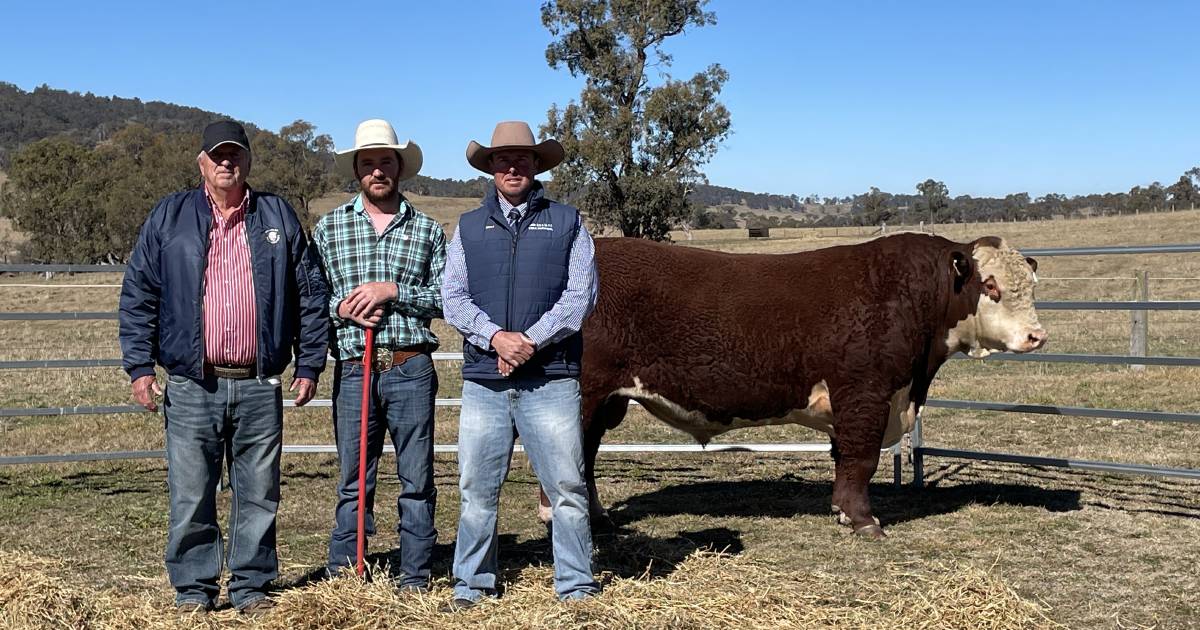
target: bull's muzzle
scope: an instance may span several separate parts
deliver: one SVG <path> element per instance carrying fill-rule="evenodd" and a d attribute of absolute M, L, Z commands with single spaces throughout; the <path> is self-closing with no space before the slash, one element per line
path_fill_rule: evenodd
<path fill-rule="evenodd" d="M 1043 328 L 1039 326 L 1028 333 L 1026 337 L 1021 343 L 1017 352 L 1030 352 L 1039 349 L 1044 346 L 1048 338 L 1048 332 Z"/>

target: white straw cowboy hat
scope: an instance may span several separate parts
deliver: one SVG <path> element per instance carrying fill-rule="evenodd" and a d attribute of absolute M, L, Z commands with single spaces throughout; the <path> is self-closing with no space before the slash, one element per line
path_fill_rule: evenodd
<path fill-rule="evenodd" d="M 354 148 L 338 152 L 335 156 L 335 171 L 340 175 L 357 180 L 354 170 L 355 157 L 358 151 L 365 149 L 383 148 L 397 150 L 402 164 L 396 181 L 404 181 L 417 175 L 423 163 L 423 156 L 420 147 L 410 140 L 401 145 L 393 128 L 387 121 L 380 119 L 370 119 L 359 124 L 356 130 Z"/>
<path fill-rule="evenodd" d="M 564 149 L 557 140 L 551 139 L 535 144 L 533 134 L 528 124 L 520 121 L 505 121 L 497 124 L 493 133 L 490 147 L 483 146 L 473 140 L 468 145 L 466 152 L 467 160 L 471 166 L 487 174 L 493 174 L 490 164 L 490 156 L 497 151 L 513 149 L 525 149 L 533 151 L 538 157 L 538 174 L 547 171 L 560 163 L 564 157 Z"/>

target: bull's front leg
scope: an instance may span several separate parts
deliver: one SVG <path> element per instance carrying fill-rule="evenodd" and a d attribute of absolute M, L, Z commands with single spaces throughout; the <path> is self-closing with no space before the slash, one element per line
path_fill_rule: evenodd
<path fill-rule="evenodd" d="M 609 422 L 620 422 L 629 400 L 622 398 L 615 401 L 608 401 L 605 408 L 596 413 L 585 427 L 583 439 L 584 474 L 588 492 L 590 522 L 593 529 L 608 529 L 614 526 L 608 513 L 600 499 L 595 479 L 595 462 L 602 439 L 607 430 Z M 552 523 L 553 512 L 547 495 L 539 484 L 538 516 L 542 523 L 548 526 Z"/>
<path fill-rule="evenodd" d="M 877 469 L 884 430 L 886 426 L 888 410 L 887 401 L 873 401 L 851 400 L 834 406 L 837 422 L 835 429 L 835 476 L 833 486 L 833 508 L 839 523 L 849 526 L 857 534 L 875 539 L 885 538 L 885 534 L 871 510 L 869 496 L 869 483 Z"/>
<path fill-rule="evenodd" d="M 545 525 L 549 525 L 552 521 L 552 508 L 548 497 L 546 493 L 539 483 L 539 500 L 537 512 L 539 520 Z"/>

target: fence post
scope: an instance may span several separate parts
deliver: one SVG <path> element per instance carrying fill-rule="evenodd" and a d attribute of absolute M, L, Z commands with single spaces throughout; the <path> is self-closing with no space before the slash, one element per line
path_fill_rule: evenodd
<path fill-rule="evenodd" d="M 902 440 L 890 448 L 891 453 L 893 460 L 893 487 L 898 490 L 902 488 L 902 468 L 903 464 L 902 459 Z"/>
<path fill-rule="evenodd" d="M 924 487 L 923 455 L 922 414 L 918 408 L 916 419 L 911 436 L 911 461 L 913 468 L 913 476 L 912 483 L 913 487 L 919 489 Z"/>
<path fill-rule="evenodd" d="M 1142 310 L 1132 310 L 1131 316 L 1130 356 L 1143 357 L 1148 356 L 1148 311 Z M 1148 271 L 1135 272 L 1134 301 L 1149 301 Z M 1129 369 L 1140 372 L 1145 370 L 1145 364 L 1131 364 Z"/>

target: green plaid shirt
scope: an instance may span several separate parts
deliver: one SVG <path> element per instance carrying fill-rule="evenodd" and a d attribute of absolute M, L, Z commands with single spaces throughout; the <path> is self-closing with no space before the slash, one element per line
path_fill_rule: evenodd
<path fill-rule="evenodd" d="M 442 228 L 436 221 L 417 211 L 402 196 L 400 209 L 381 236 L 377 234 L 360 198 L 356 196 L 352 202 L 336 208 L 319 220 L 312 234 L 331 292 L 329 310 L 336 333 L 335 359 L 349 359 L 362 356 L 365 351 L 365 330 L 349 321 L 337 316 L 337 307 L 355 287 L 368 282 L 396 282 L 399 298 L 391 305 L 375 334 L 375 346 L 397 348 L 420 344 L 438 345 L 438 339 L 429 327 L 431 318 L 442 317 L 441 283 L 445 262 L 446 239 Z"/>

